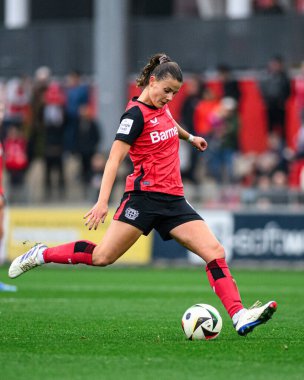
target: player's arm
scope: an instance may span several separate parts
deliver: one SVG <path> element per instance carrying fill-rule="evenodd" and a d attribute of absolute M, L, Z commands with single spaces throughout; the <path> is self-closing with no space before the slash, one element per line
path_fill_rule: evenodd
<path fill-rule="evenodd" d="M 188 142 L 194 146 L 194 147 L 200 151 L 204 151 L 206 150 L 208 145 L 207 141 L 203 138 L 199 136 L 194 136 L 192 135 L 184 129 L 177 123 L 175 122 L 178 130 L 178 134 L 179 138 Z"/>
<path fill-rule="evenodd" d="M 100 221 L 103 223 L 108 213 L 108 204 L 110 196 L 117 174 L 120 165 L 128 153 L 133 144 L 143 131 L 144 122 L 142 113 L 138 107 L 133 107 L 126 112 L 125 112 L 121 118 L 119 127 L 106 164 L 101 184 L 98 200 L 91 210 L 84 216 L 89 229 L 97 229 Z"/>
<path fill-rule="evenodd" d="M 130 145 L 122 141 L 116 140 L 113 144 L 107 161 L 105 167 L 100 189 L 99 197 L 98 198 L 98 202 L 104 203 L 108 203 L 113 186 L 115 180 L 117 175 L 117 173 L 121 163 L 124 159 L 128 153 L 130 148 Z"/>
<path fill-rule="evenodd" d="M 121 163 L 129 152 L 130 145 L 122 141 L 116 140 L 113 144 L 107 161 L 105 167 L 104 173 L 102 178 L 98 200 L 91 210 L 83 217 L 86 219 L 86 225 L 88 225 L 89 229 L 97 229 L 100 221 L 103 223 L 108 213 L 108 204 L 110 196 L 117 174 L 119 168 Z"/>

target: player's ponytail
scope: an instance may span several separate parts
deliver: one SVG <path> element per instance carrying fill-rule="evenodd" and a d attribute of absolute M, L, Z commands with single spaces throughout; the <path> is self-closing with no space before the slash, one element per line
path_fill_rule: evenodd
<path fill-rule="evenodd" d="M 161 80 L 166 78 L 170 76 L 180 82 L 183 82 L 183 77 L 182 72 L 178 64 L 172 61 L 169 56 L 164 53 L 157 53 L 151 57 L 147 65 L 143 68 L 139 78 L 136 79 L 137 87 L 145 87 L 149 84 L 149 80 L 152 74 L 155 76 L 157 80 Z"/>

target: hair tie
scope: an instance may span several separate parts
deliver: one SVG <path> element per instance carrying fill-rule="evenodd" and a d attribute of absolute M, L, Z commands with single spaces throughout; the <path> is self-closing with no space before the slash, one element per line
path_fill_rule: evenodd
<path fill-rule="evenodd" d="M 159 59 L 159 63 L 162 64 L 168 62 L 170 62 L 171 61 L 169 57 L 168 56 L 164 54 L 165 55 L 162 55 Z"/>

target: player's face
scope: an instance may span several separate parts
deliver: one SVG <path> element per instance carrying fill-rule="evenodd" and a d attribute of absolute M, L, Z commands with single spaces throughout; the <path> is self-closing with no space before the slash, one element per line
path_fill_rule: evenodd
<path fill-rule="evenodd" d="M 179 90 L 182 85 L 183 84 L 170 76 L 162 80 L 158 80 L 153 76 L 151 76 L 149 84 L 149 97 L 152 105 L 158 108 L 162 108 L 166 104 L 172 100 L 174 96 L 178 93 Z"/>

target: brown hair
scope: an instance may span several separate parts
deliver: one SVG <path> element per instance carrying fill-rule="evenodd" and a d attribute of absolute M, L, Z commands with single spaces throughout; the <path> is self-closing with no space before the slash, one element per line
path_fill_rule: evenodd
<path fill-rule="evenodd" d="M 152 75 L 158 80 L 162 80 L 170 76 L 175 79 L 179 82 L 183 83 L 183 77 L 182 72 L 178 64 L 172 61 L 169 56 L 164 53 L 157 53 L 151 57 L 148 63 L 142 70 L 140 76 L 136 79 L 137 87 L 145 87 L 149 84 L 149 80 Z"/>

